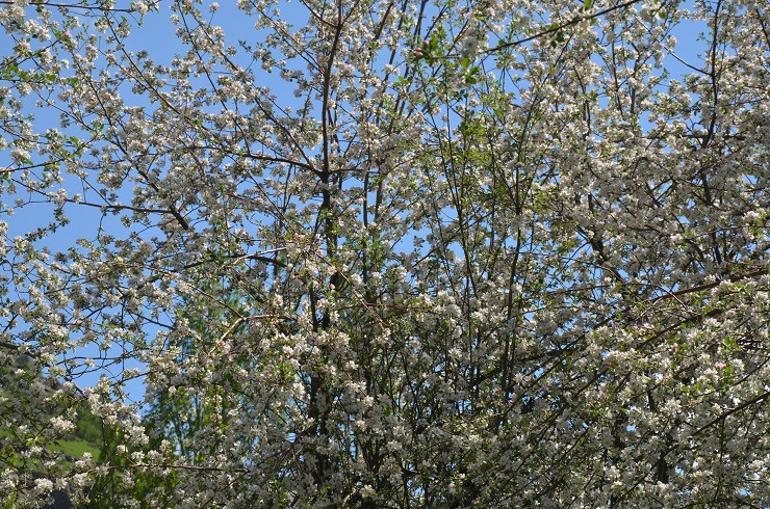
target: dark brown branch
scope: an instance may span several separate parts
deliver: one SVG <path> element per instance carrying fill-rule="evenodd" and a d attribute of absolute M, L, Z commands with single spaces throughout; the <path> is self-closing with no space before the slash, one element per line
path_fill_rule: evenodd
<path fill-rule="evenodd" d="M 556 26 L 551 26 L 530 36 L 514 41 L 503 43 L 480 53 L 487 54 L 513 47 L 518 46 L 525 43 L 556 32 L 585 20 L 595 19 L 616 10 L 628 7 L 641 1 L 642 0 L 630 0 L 623 3 L 619 4 L 613 6 L 594 13 L 586 15 L 577 16 L 568 21 Z"/>
<path fill-rule="evenodd" d="M 91 5 L 69 4 L 44 1 L 30 1 L 29 6 L 38 7 L 36 6 L 53 7 L 67 9 L 78 9 L 88 11 L 108 12 L 131 13 L 137 12 L 133 9 L 129 8 L 111 8 Z M 19 3 L 15 0 L 0 0 L 0 5 L 13 5 Z"/>

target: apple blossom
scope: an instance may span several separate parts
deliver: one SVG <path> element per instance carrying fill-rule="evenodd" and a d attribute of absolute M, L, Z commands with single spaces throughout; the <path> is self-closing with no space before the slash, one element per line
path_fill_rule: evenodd
<path fill-rule="evenodd" d="M 0 245 L 0 502 L 9 507 L 40 507 L 59 488 L 79 507 L 615 507 L 769 507 L 770 287 L 768 216 L 770 201 L 770 10 L 764 0 L 597 0 L 575 4 L 554 0 L 389 1 L 169 1 L 0 2 L 0 188 Z M 83 422 L 98 422 L 98 453 L 68 458 L 61 446 Z"/>

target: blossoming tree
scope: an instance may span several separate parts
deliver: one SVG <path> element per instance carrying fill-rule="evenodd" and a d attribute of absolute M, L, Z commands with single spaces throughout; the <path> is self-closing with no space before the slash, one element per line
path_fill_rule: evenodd
<path fill-rule="evenodd" d="M 770 502 L 770 371 L 768 237 L 770 169 L 770 10 L 765 0 L 585 0 L 242 0 L 221 7 L 196 0 L 42 2 L 0 1 L 3 51 L 0 67 L 0 318 L 0 500 L 8 507 L 35 507 L 60 488 L 78 505 L 98 507 L 575 507 L 767 507 Z M 102 422 L 102 454 L 69 458 L 50 446 L 74 428 L 76 408 L 87 409 Z M 147 391 L 143 404 L 126 387 L 137 379 Z M 698 43 L 678 44 L 674 35 L 684 33 Z"/>

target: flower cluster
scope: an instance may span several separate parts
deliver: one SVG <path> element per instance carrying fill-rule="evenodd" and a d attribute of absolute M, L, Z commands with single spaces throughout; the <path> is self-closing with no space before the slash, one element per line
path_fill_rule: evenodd
<path fill-rule="evenodd" d="M 765 507 L 769 505 L 770 293 L 770 11 L 765 0 L 566 2 L 559 0 L 302 1 L 140 2 L 10 2 L 0 14 L 0 167 L 0 506 L 42 507 L 56 492 L 85 507 L 544 507 Z M 677 42 L 687 26 L 701 33 L 696 43 Z M 77 437 L 85 450 L 67 448 Z"/>

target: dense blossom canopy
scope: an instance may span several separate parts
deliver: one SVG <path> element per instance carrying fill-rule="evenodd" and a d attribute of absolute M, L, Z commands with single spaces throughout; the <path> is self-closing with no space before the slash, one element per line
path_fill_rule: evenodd
<path fill-rule="evenodd" d="M 0 0 L 0 506 L 37 508 L 59 490 L 81 507 L 191 508 L 312 507 L 427 508 L 583 508 L 768 507 L 770 503 L 770 277 L 768 273 L 770 187 L 770 8 L 765 0 L 243 0 L 237 2 L 81 0 Z M 98 421 L 97 452 L 71 455 L 57 446 L 86 421 Z"/>

